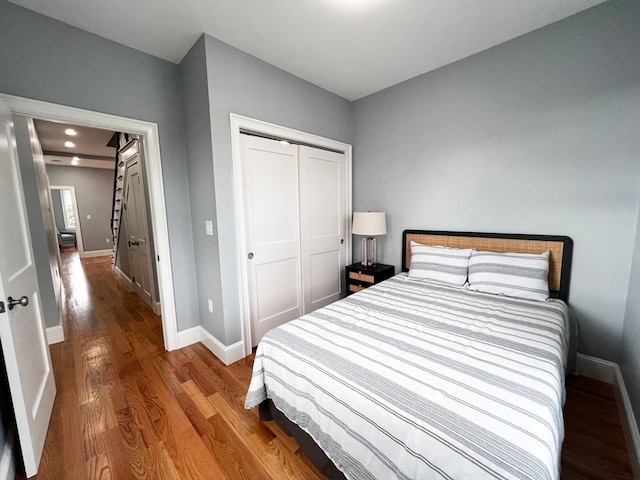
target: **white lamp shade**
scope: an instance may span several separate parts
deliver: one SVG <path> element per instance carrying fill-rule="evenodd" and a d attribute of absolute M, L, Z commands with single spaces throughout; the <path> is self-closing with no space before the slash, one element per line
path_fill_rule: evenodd
<path fill-rule="evenodd" d="M 353 217 L 352 234 L 368 236 L 385 235 L 386 233 L 386 220 L 384 212 L 354 212 Z"/>

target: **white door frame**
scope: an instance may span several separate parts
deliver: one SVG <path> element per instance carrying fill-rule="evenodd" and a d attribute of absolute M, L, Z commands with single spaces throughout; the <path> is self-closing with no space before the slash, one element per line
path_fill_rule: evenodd
<path fill-rule="evenodd" d="M 251 329 L 249 287 L 247 272 L 245 267 L 246 243 L 246 236 L 244 216 L 244 200 L 242 167 L 241 162 L 241 131 L 245 131 L 263 134 L 275 138 L 296 142 L 327 149 L 343 152 L 346 158 L 346 179 L 347 187 L 345 217 L 350 220 L 352 208 L 352 145 L 255 119 L 231 113 L 230 117 L 233 176 L 234 208 L 236 241 L 236 256 L 238 279 L 242 341 L 244 345 L 244 356 L 249 355 L 251 351 Z M 347 255 L 346 260 L 347 265 L 351 264 L 351 222 L 347 220 L 345 246 Z"/>
<path fill-rule="evenodd" d="M 71 193 L 73 204 L 74 215 L 76 219 L 76 232 L 77 248 L 80 255 L 82 257 L 84 252 L 81 229 L 80 224 L 80 219 L 78 211 L 77 203 L 77 199 L 76 195 L 75 186 L 59 185 L 49 185 L 50 190 L 64 190 L 66 189 L 71 191 Z"/>
<path fill-rule="evenodd" d="M 0 93 L 0 97 L 8 104 L 12 113 L 40 119 L 69 123 L 141 135 L 146 139 L 143 143 L 146 177 L 149 189 L 152 231 L 156 248 L 156 253 L 162 260 L 157 263 L 157 267 L 165 349 L 170 351 L 178 348 L 177 323 L 167 220 L 158 130 L 157 124 L 150 122 L 30 99 Z"/>

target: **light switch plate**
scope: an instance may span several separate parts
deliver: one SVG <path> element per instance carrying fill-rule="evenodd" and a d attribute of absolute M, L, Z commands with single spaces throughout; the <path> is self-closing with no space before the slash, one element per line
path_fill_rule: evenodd
<path fill-rule="evenodd" d="M 205 223 L 206 235 L 213 235 L 213 228 L 212 221 L 210 220 L 206 220 Z"/>

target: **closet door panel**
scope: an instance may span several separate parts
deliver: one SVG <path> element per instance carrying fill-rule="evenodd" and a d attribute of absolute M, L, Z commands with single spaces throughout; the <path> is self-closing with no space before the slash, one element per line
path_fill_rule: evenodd
<path fill-rule="evenodd" d="M 298 296 L 299 285 L 297 285 L 299 276 L 297 272 L 300 264 L 295 257 L 274 262 L 259 264 L 256 268 L 256 290 L 259 322 L 268 322 L 275 317 L 281 316 L 290 312 L 298 318 L 300 304 Z"/>
<path fill-rule="evenodd" d="M 252 221 L 254 232 L 254 241 L 257 246 L 275 246 L 282 245 L 287 242 L 298 242 L 299 238 L 298 216 L 297 173 L 295 166 L 295 160 L 290 153 L 280 153 L 254 150 L 249 166 L 250 176 L 249 193 L 252 199 Z"/>
<path fill-rule="evenodd" d="M 300 224 L 302 252 L 302 273 L 304 306 L 307 313 L 340 299 L 344 291 L 344 279 L 342 274 L 346 261 L 345 237 L 347 216 L 346 209 L 346 155 L 305 146 L 299 148 L 300 162 Z"/>
<path fill-rule="evenodd" d="M 310 266 L 310 292 L 308 304 L 313 305 L 340 294 L 342 275 L 335 276 L 336 272 L 342 272 L 341 257 L 339 250 L 333 249 L 327 251 L 311 255 L 309 260 Z"/>
<path fill-rule="evenodd" d="M 266 139 L 243 135 L 242 166 L 246 237 L 247 266 L 250 301 L 250 312 L 252 328 L 252 344 L 256 345 L 268 330 L 298 317 L 303 314 L 300 256 L 298 173 L 298 162 L 297 147 Z"/>

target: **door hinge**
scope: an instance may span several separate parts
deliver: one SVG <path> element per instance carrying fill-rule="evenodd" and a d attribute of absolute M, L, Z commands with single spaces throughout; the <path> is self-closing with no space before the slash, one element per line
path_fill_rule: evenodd
<path fill-rule="evenodd" d="M 6 309 L 5 311 L 5 305 L 3 301 L 0 301 L 0 313 L 5 313 Z"/>
<path fill-rule="evenodd" d="M 159 254 L 157 257 L 157 261 L 159 262 L 160 261 Z"/>

